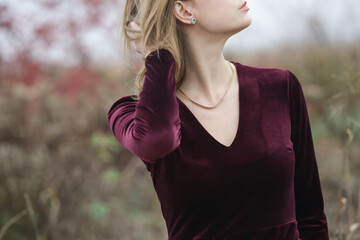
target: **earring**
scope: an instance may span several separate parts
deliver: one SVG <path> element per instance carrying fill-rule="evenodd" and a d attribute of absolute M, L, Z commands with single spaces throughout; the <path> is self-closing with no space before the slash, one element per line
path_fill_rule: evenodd
<path fill-rule="evenodd" d="M 195 24 L 196 20 L 195 18 L 192 18 L 192 24 Z"/>

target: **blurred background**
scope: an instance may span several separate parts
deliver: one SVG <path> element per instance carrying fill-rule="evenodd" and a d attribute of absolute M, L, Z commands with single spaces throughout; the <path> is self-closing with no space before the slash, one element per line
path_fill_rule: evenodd
<path fill-rule="evenodd" d="M 143 240 L 166 239 L 166 227 L 152 182 L 144 164 L 118 143 L 110 130 L 107 120 L 107 113 L 111 105 L 122 96 L 129 94 L 136 73 L 124 59 L 117 34 L 117 21 L 124 1 L 78 0 L 0 0 L 0 240 L 59 239 Z M 302 84 L 308 108 L 324 197 L 331 239 L 360 240 L 360 136 L 360 6 L 356 0 L 337 1 L 333 0 L 248 0 L 252 22 L 251 26 L 229 39 L 225 47 L 224 54 L 227 59 L 254 66 L 286 68 L 294 72 Z M 130 60 L 137 66 L 142 63 L 141 57 L 136 52 Z"/>

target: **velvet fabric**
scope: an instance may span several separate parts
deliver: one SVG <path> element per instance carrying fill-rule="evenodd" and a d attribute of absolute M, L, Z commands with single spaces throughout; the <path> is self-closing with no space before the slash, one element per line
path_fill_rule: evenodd
<path fill-rule="evenodd" d="M 254 67 L 231 61 L 236 67 L 239 84 L 239 123 L 235 139 L 230 146 L 225 146 L 211 136 L 183 102 L 175 95 L 174 60 L 170 52 L 161 48 L 158 56 L 155 51 L 148 55 L 145 60 L 146 71 L 144 84 L 138 100 L 134 100 L 132 95 L 123 96 L 112 105 L 108 113 L 108 119 L 111 131 L 119 142 L 142 161 L 151 175 L 156 193 L 158 197 L 170 240 L 329 240 L 328 228 L 309 119 L 305 100 L 301 85 L 293 73 L 286 69 Z"/>

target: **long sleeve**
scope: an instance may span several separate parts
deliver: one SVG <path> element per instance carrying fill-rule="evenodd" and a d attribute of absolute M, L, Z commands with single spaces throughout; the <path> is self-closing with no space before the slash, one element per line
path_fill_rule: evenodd
<path fill-rule="evenodd" d="M 176 82 L 173 74 L 174 60 L 170 52 L 165 49 L 159 49 L 159 58 L 155 50 L 145 57 L 145 77 L 142 90 L 139 95 L 141 99 L 135 100 L 130 97 L 136 95 L 125 96 L 121 98 L 112 105 L 108 113 L 108 121 L 112 132 L 118 141 L 126 148 L 135 155 L 146 162 L 155 163 L 157 159 L 162 158 L 177 148 L 181 140 L 179 109 L 175 90 Z"/>
<path fill-rule="evenodd" d="M 288 76 L 291 123 L 291 139 L 293 143 L 293 147 L 295 154 L 295 173 L 294 182 L 296 206 L 296 216 L 298 223 L 298 228 L 301 240 L 329 240 L 327 220 L 324 210 L 324 203 L 316 159 L 307 107 L 301 84 L 293 73 L 288 70 Z"/>

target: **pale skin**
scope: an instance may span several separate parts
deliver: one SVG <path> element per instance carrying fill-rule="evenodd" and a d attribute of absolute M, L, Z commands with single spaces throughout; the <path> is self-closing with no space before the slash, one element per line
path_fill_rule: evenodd
<path fill-rule="evenodd" d="M 228 38 L 246 28 L 251 24 L 251 19 L 248 14 L 248 10 L 239 8 L 246 2 L 243 0 L 191 0 L 187 1 L 176 1 L 173 12 L 186 34 L 185 39 L 185 50 L 186 74 L 183 82 L 180 88 L 185 94 L 198 103 L 207 106 L 213 106 L 218 103 L 225 92 L 232 75 L 232 70 L 228 60 L 225 59 L 223 53 L 224 46 Z M 239 118 L 239 92 L 238 78 L 235 71 L 229 90 L 223 100 L 216 108 L 210 109 L 203 108 L 193 103 L 177 89 L 176 95 L 191 111 L 208 133 L 216 140 L 223 145 L 230 146 L 234 139 L 237 131 Z M 136 51 L 141 52 L 138 42 L 133 42 Z M 134 21 L 129 24 L 136 29 L 141 29 Z M 196 19 L 196 23 L 191 25 L 191 21 L 194 16 Z"/>

